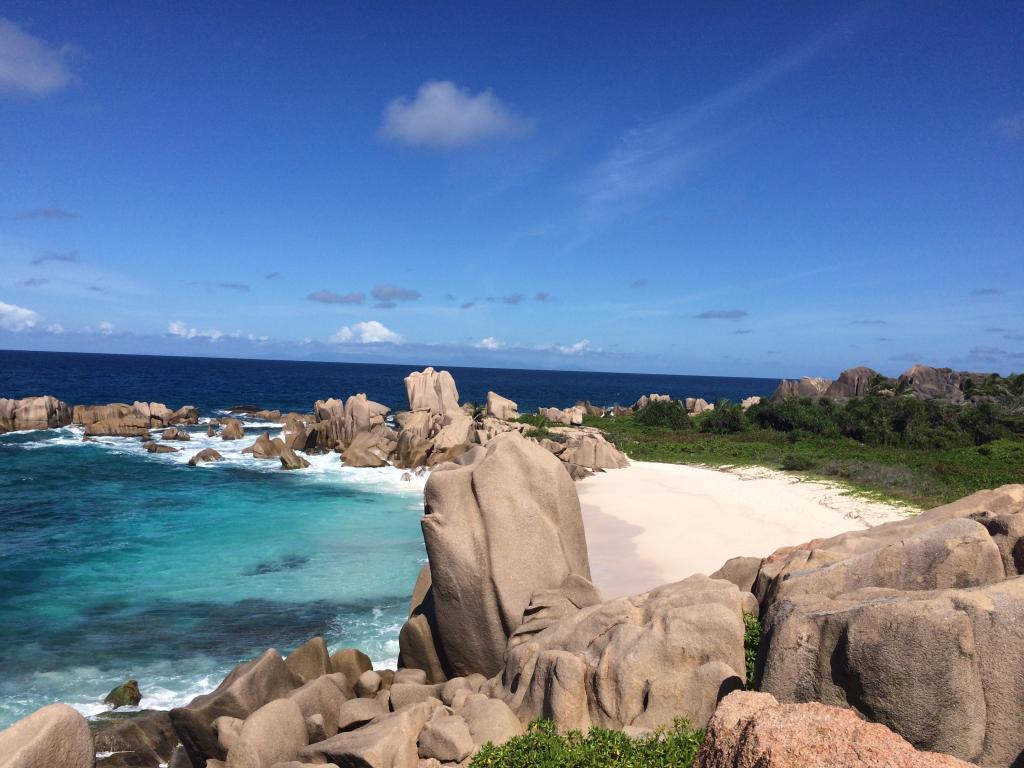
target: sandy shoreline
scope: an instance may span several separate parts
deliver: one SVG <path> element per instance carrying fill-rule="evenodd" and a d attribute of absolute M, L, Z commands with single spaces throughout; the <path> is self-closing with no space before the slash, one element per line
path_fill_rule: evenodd
<path fill-rule="evenodd" d="M 806 480 L 761 467 L 726 469 L 633 461 L 630 467 L 597 474 L 577 484 L 587 536 L 594 582 L 607 597 L 635 594 L 696 573 L 711 573 L 733 556 L 765 556 L 780 547 L 870 526 L 907 516 L 911 510 L 850 495 L 837 485 Z"/>

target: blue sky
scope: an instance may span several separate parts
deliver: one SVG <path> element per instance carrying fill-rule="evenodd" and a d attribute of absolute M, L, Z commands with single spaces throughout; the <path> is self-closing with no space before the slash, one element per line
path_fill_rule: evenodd
<path fill-rule="evenodd" d="M 857 363 L 896 373 L 916 361 L 1001 372 L 1024 369 L 1024 8 L 1020 2 L 441 4 L 39 3 L 0 4 L 0 348 L 260 357 L 766 376 L 834 373 Z"/>

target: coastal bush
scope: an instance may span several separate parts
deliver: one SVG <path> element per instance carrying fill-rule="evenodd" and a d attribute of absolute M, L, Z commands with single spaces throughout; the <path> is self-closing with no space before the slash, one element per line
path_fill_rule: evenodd
<path fill-rule="evenodd" d="M 743 431 L 746 425 L 746 421 L 741 405 L 723 399 L 718 401 L 714 409 L 701 414 L 699 428 L 701 432 L 716 434 L 731 434 Z"/>
<path fill-rule="evenodd" d="M 685 430 L 692 429 L 691 419 L 682 403 L 674 400 L 658 400 L 650 402 L 635 413 L 633 417 L 634 421 L 637 425 L 648 427 L 662 427 L 675 430 Z"/>
<path fill-rule="evenodd" d="M 578 731 L 558 734 L 552 721 L 538 720 L 529 725 L 525 734 L 498 746 L 488 743 L 474 756 L 470 764 L 471 768 L 604 768 L 608 766 L 620 766 L 624 768 L 689 768 L 693 763 L 704 737 L 704 731 L 693 730 L 684 720 L 677 720 L 673 727 L 639 739 L 633 739 L 621 732 L 594 727 L 586 735 Z"/>
<path fill-rule="evenodd" d="M 757 615 L 750 613 L 744 613 L 744 649 L 746 669 L 746 687 L 750 690 L 755 690 L 755 678 L 756 664 L 762 633 L 762 626 Z"/>

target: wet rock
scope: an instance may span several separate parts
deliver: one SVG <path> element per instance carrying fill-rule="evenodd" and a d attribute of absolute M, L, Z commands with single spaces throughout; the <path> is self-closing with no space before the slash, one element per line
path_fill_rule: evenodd
<path fill-rule="evenodd" d="M 230 418 L 223 421 L 223 428 L 221 431 L 221 439 L 226 441 L 242 439 L 245 434 L 242 424 L 239 420 Z"/>
<path fill-rule="evenodd" d="M 106 695 L 103 703 L 115 708 L 130 706 L 137 706 L 141 701 L 142 697 L 137 680 L 131 679 L 116 687 Z"/>
<path fill-rule="evenodd" d="M 190 466 L 197 466 L 202 463 L 214 462 L 223 460 L 223 457 L 215 450 L 211 448 L 206 448 L 195 454 L 188 462 Z"/>

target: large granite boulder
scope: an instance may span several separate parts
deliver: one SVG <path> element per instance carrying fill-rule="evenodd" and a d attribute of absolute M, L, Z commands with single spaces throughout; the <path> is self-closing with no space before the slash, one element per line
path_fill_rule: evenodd
<path fill-rule="evenodd" d="M 790 397 L 801 397 L 817 398 L 823 396 L 833 382 L 829 379 L 805 376 L 797 380 L 782 380 L 770 398 L 771 401 L 780 401 Z"/>
<path fill-rule="evenodd" d="M 475 422 L 471 417 L 463 412 L 459 412 L 445 417 L 443 425 L 432 438 L 433 451 L 446 451 L 457 445 L 471 444 L 474 440 L 475 434 Z"/>
<path fill-rule="evenodd" d="M 926 399 L 943 399 L 959 404 L 964 402 L 965 396 L 962 388 L 965 381 L 972 378 L 971 374 L 966 374 L 947 368 L 936 368 L 920 364 L 916 364 L 900 375 L 898 380 L 905 383 L 915 396 Z"/>
<path fill-rule="evenodd" d="M 233 418 L 228 418 L 223 420 L 223 428 L 220 434 L 221 439 L 225 441 L 231 441 L 240 439 L 244 437 L 245 433 L 242 423 L 238 420 Z"/>
<path fill-rule="evenodd" d="M 611 443 L 606 440 L 600 432 L 589 432 L 581 435 L 575 435 L 571 436 L 564 447 L 558 454 L 560 459 L 564 462 L 591 469 L 600 469 L 623 468 L 629 465 L 628 459 Z"/>
<path fill-rule="evenodd" d="M 52 396 L 40 396 L 17 399 L 0 398 L 0 433 L 18 430 L 29 430 L 52 429 L 66 426 L 72 423 L 72 411 L 66 403 Z"/>
<path fill-rule="evenodd" d="M 242 450 L 242 454 L 250 454 L 256 459 L 279 459 L 281 455 L 281 450 L 284 446 L 284 442 L 278 438 L 271 440 L 270 435 L 268 431 L 264 431 L 257 439 L 254 444 Z"/>
<path fill-rule="evenodd" d="M 487 392 L 486 407 L 486 415 L 493 418 L 506 421 L 518 418 L 518 407 L 517 403 L 507 398 L 503 397 L 492 391 Z"/>
<path fill-rule="evenodd" d="M 93 739 L 85 718 L 69 706 L 62 704 L 52 704 L 36 711 L 0 732 L 0 768 L 93 768 L 95 760 Z"/>
<path fill-rule="evenodd" d="M 762 561 L 752 588 L 760 601 L 764 630 L 758 662 L 759 687 L 785 702 L 815 701 L 848 707 L 891 728 L 919 748 L 943 752 L 986 765 L 1009 765 L 1024 753 L 1024 707 L 1017 699 L 1018 681 L 1024 679 L 1024 579 L 1024 485 L 1013 485 L 975 494 L 908 519 L 780 550 Z"/>
<path fill-rule="evenodd" d="M 206 448 L 201 450 L 191 457 L 188 463 L 191 466 L 197 466 L 203 463 L 217 462 L 223 460 L 223 456 L 213 448 Z"/>
<path fill-rule="evenodd" d="M 267 703 L 286 696 L 299 685 L 299 681 L 276 650 L 269 649 L 256 659 L 236 667 L 213 692 L 196 697 L 185 707 L 170 710 L 171 720 L 194 768 L 204 768 L 207 759 L 225 760 L 226 752 L 219 743 L 212 723 L 219 717 L 224 716 L 244 719 Z"/>
<path fill-rule="evenodd" d="M 321 763 L 327 762 L 342 766 L 358 766 L 366 768 L 416 768 L 418 760 L 417 741 L 421 731 L 434 712 L 443 706 L 439 700 L 432 699 L 376 719 L 372 723 L 351 731 L 343 732 L 324 741 L 310 745 L 301 751 L 300 760 Z"/>
<path fill-rule="evenodd" d="M 461 411 L 458 400 L 458 392 L 453 378 L 448 371 L 437 371 L 429 367 L 422 371 L 411 373 L 404 379 L 410 411 L 427 411 L 433 415 L 448 416 Z"/>
<path fill-rule="evenodd" d="M 1024 576 L 986 586 L 921 592 L 871 588 L 832 598 L 807 593 L 778 600 L 766 614 L 760 688 L 786 702 L 816 701 L 848 708 L 899 733 L 917 748 L 947 753 L 983 765 L 1017 765 L 1024 752 L 1024 702 L 1020 695 L 1020 681 L 1024 679 Z"/>
<path fill-rule="evenodd" d="M 916 751 L 912 745 L 882 725 L 863 721 L 853 711 L 815 703 L 799 704 L 780 704 L 769 694 L 753 692 L 732 692 L 722 701 L 710 722 L 704 742 L 694 764 L 696 768 L 809 768 L 818 766 L 832 768 L 970 768 L 968 764 L 947 755 Z"/>
<path fill-rule="evenodd" d="M 512 432 L 495 437 L 486 447 L 476 447 L 452 463 L 436 466 L 425 488 L 425 514 L 421 524 L 429 558 L 432 584 L 428 591 L 432 604 L 434 649 L 402 649 L 403 656 L 422 658 L 433 653 L 448 677 L 478 672 L 490 676 L 501 670 L 507 641 L 519 624 L 536 590 L 559 587 L 571 574 L 590 579 L 587 549 L 579 502 L 574 486 L 558 459 L 536 443 Z"/>
<path fill-rule="evenodd" d="M 167 711 L 148 711 L 127 713 L 110 723 L 95 730 L 93 734 L 95 752 L 108 753 L 108 757 L 98 761 L 99 768 L 134 768 L 138 766 L 157 766 L 170 760 L 179 741 Z"/>
<path fill-rule="evenodd" d="M 357 434 L 347 446 L 342 450 L 342 459 L 347 467 L 381 467 L 386 466 L 389 449 L 389 444 L 381 438 L 378 434 L 370 432 L 362 432 Z"/>
<path fill-rule="evenodd" d="M 325 453 L 341 447 L 344 443 L 345 419 L 345 409 L 344 404 L 340 399 L 334 398 L 329 399 L 316 401 L 314 405 L 314 422 L 310 427 L 311 431 L 315 432 L 316 438 L 315 442 L 317 450 Z"/>
<path fill-rule="evenodd" d="M 868 395 L 870 384 L 880 375 L 877 371 L 865 366 L 859 366 L 842 371 L 836 380 L 832 382 L 824 392 L 822 396 L 839 401 L 843 401 Z"/>
<path fill-rule="evenodd" d="M 227 753 L 226 760 L 227 768 L 269 768 L 279 763 L 295 759 L 307 744 L 307 729 L 305 719 L 298 703 L 292 698 L 281 698 L 269 702 L 247 717 Z"/>
<path fill-rule="evenodd" d="M 561 730 L 576 729 L 670 726 L 675 718 L 682 716 L 698 727 L 704 727 L 723 693 L 742 687 L 745 671 L 741 593 L 733 583 L 696 575 L 637 596 L 603 602 L 580 581 L 556 591 L 539 592 L 513 637 L 496 694 L 504 699 L 524 724 L 538 718 L 552 719 Z"/>
<path fill-rule="evenodd" d="M 366 394 L 361 393 L 349 397 L 346 402 L 344 412 L 344 425 L 342 433 L 342 443 L 347 444 L 353 440 L 356 435 L 366 432 L 383 424 L 386 416 L 391 411 L 388 407 L 376 402 L 368 400 Z"/>

